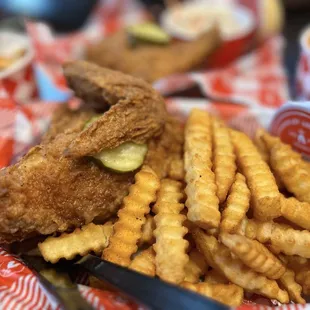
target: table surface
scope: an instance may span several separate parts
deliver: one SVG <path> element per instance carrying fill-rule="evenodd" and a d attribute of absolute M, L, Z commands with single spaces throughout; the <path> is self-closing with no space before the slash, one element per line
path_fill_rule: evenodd
<path fill-rule="evenodd" d="M 284 36 L 286 40 L 286 46 L 285 50 L 284 59 L 285 66 L 287 70 L 289 80 L 289 84 L 291 95 L 294 99 L 295 93 L 295 74 L 297 63 L 299 56 L 300 49 L 298 39 L 299 41 L 299 36 L 303 28 L 309 24 L 310 24 L 310 9 L 306 9 L 303 11 L 286 11 L 286 23 L 283 32 Z"/>

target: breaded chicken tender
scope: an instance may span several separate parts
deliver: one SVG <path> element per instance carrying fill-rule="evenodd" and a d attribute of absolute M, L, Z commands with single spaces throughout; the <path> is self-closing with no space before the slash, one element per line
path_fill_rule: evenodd
<path fill-rule="evenodd" d="M 97 44 L 92 46 L 87 50 L 86 59 L 101 66 L 124 72 L 144 79 L 149 82 L 153 82 L 161 78 L 174 73 L 182 73 L 194 68 L 201 64 L 217 45 L 219 41 L 219 35 L 216 27 L 212 27 L 210 30 L 194 41 L 174 42 L 165 46 L 161 45 L 143 45 L 131 48 L 128 42 L 128 34 L 123 30 L 117 32 Z"/>

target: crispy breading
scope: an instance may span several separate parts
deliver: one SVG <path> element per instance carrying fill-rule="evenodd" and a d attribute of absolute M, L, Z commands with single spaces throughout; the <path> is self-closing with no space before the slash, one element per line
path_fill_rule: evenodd
<path fill-rule="evenodd" d="M 284 224 L 276 223 L 272 221 L 266 222 L 261 222 L 257 220 L 244 218 L 237 232 L 237 233 L 245 236 L 251 239 L 255 239 L 262 243 L 269 243 L 279 251 L 287 255 L 298 255 L 305 258 L 310 258 L 310 232 L 306 230 L 294 230 L 291 226 Z"/>
<path fill-rule="evenodd" d="M 75 229 L 71 234 L 64 233 L 57 237 L 49 237 L 43 242 L 38 244 L 38 247 L 44 259 L 52 263 L 56 263 L 63 258 L 70 260 L 79 255 L 84 256 L 89 253 L 93 251 L 97 254 L 101 254 L 104 248 L 108 246 L 110 237 L 113 232 L 113 225 L 110 221 L 103 225 L 97 225 L 90 223 L 80 228 Z"/>
<path fill-rule="evenodd" d="M 209 114 L 205 111 L 193 109 L 190 114 L 185 127 L 185 144 L 184 148 L 185 152 L 184 158 L 185 162 L 185 176 L 186 184 L 185 192 L 187 195 L 186 206 L 188 210 L 187 218 L 197 225 L 205 229 L 214 228 L 218 227 L 220 222 L 219 200 L 216 194 L 217 188 L 215 182 L 215 177 L 212 168 L 212 135 L 211 118 Z"/>
<path fill-rule="evenodd" d="M 146 143 L 149 139 L 160 135 L 163 131 L 166 118 L 167 115 L 163 98 L 147 83 L 140 79 L 136 78 L 107 69 L 98 66 L 84 61 L 78 61 L 71 63 L 67 63 L 64 67 L 64 73 L 70 87 L 75 91 L 76 95 L 86 102 L 95 102 L 102 106 L 106 105 L 111 106 L 109 110 L 78 135 L 67 149 L 67 156 L 78 157 L 88 155 L 93 155 L 105 148 L 114 148 L 127 141 L 132 141 L 138 143 Z"/>
<path fill-rule="evenodd" d="M 147 166 L 143 166 L 141 170 L 135 175 L 135 183 L 129 189 L 129 194 L 124 199 L 122 208 L 117 212 L 118 220 L 114 225 L 114 232 L 110 239 L 109 245 L 103 252 L 102 256 L 104 259 L 123 266 L 129 266 L 132 254 L 136 253 L 138 248 L 137 243 L 141 235 L 141 229 L 146 220 L 144 216 L 150 212 L 150 204 L 156 200 L 156 193 L 160 186 L 160 182 L 155 172 Z"/>
<path fill-rule="evenodd" d="M 257 272 L 262 274 L 271 279 L 279 279 L 284 273 L 286 269 L 282 262 L 276 257 L 263 245 L 260 242 L 246 238 L 245 236 L 222 233 L 220 237 L 221 242 L 230 249 L 232 253 L 236 255 L 244 264 L 253 270 Z"/>
<path fill-rule="evenodd" d="M 233 145 L 231 141 L 229 130 L 224 124 L 217 119 L 213 117 L 212 121 L 213 147 L 214 151 L 213 158 L 213 170 L 215 174 L 215 178 L 217 187 L 217 195 L 221 204 L 226 200 L 227 194 L 235 178 L 236 168 L 236 158 Z"/>
<path fill-rule="evenodd" d="M 181 123 L 175 118 L 167 115 L 163 133 L 158 137 L 153 138 L 149 141 L 148 146 L 148 152 L 145 159 L 145 164 L 151 166 L 153 170 L 157 173 L 160 178 L 165 178 L 169 174 L 171 161 L 175 158 L 180 158 L 183 151 L 184 133 Z"/>
<path fill-rule="evenodd" d="M 183 225 L 186 216 L 180 213 L 184 207 L 184 204 L 180 203 L 182 196 L 182 185 L 180 182 L 168 179 L 162 180 L 156 203 L 153 210 L 156 214 L 154 218 L 156 225 L 154 233 L 156 240 L 153 246 L 156 253 L 155 261 L 156 267 L 156 274 L 162 279 L 169 282 L 178 284 L 184 280 L 185 274 L 185 267 L 188 262 L 189 258 L 186 252 L 188 245 L 188 241 L 183 238 L 188 231 Z"/>
<path fill-rule="evenodd" d="M 235 180 L 231 187 L 229 195 L 226 202 L 226 206 L 222 213 L 222 216 L 220 226 L 220 230 L 231 233 L 235 232 L 240 224 L 242 220 L 245 216 L 250 206 L 250 195 L 251 197 L 250 191 L 246 183 L 245 177 L 241 174 L 237 172 Z"/>
<path fill-rule="evenodd" d="M 228 248 L 222 245 L 219 245 L 217 251 L 213 252 L 213 257 L 214 261 L 218 267 L 230 281 L 242 287 L 246 290 L 252 292 L 265 296 L 272 299 L 276 299 L 282 303 L 288 303 L 289 299 L 288 295 L 286 291 L 280 289 L 276 281 L 269 279 L 263 275 L 256 272 L 249 268 L 241 262 L 241 260 L 237 258 L 232 256 Z"/>
<path fill-rule="evenodd" d="M 187 282 L 183 282 L 181 285 L 182 287 L 200 294 L 204 296 L 209 297 L 229 306 L 236 307 L 241 305 L 243 300 L 243 295 L 244 291 L 241 287 L 234 284 L 218 284 L 201 282 L 201 283 L 194 284 Z"/>
<path fill-rule="evenodd" d="M 64 133 L 59 135 L 49 143 L 34 147 L 16 164 L 0 171 L 0 243 L 22 240 L 37 234 L 47 235 L 56 232 L 61 232 L 90 223 L 95 217 L 99 216 L 103 219 L 115 213 L 126 195 L 134 177 L 134 173 L 118 174 L 100 168 L 93 162 L 86 158 L 77 159 L 73 160 L 62 156 L 63 150 L 69 145 L 76 134 L 74 133 L 68 134 Z"/>
<path fill-rule="evenodd" d="M 83 109 L 73 110 L 69 108 L 67 104 L 62 104 L 54 111 L 51 122 L 47 131 L 42 138 L 42 143 L 47 143 L 56 137 L 60 133 L 68 132 L 72 133 L 73 132 L 79 133 L 84 127 L 87 121 L 96 115 L 98 115 L 91 109 Z"/>
<path fill-rule="evenodd" d="M 189 252 L 189 260 L 185 267 L 185 276 L 184 281 L 187 282 L 191 283 L 195 283 L 199 282 L 200 278 L 200 277 L 204 275 L 208 267 L 208 266 L 203 256 L 197 249 L 194 249 Z"/>
<path fill-rule="evenodd" d="M 137 272 L 142 273 L 149 276 L 154 277 L 156 273 L 155 260 L 155 253 L 152 247 L 147 248 L 149 249 L 144 250 L 137 254 L 133 260 L 131 262 L 129 266 L 129 269 L 131 269 Z"/>
<path fill-rule="evenodd" d="M 270 170 L 269 166 L 263 160 L 255 146 L 248 136 L 243 133 L 231 130 L 232 139 L 237 155 L 238 163 L 240 166 L 243 174 L 246 178 L 253 200 L 254 217 L 261 220 L 270 220 L 278 217 L 281 215 L 280 194 L 274 177 Z"/>
<path fill-rule="evenodd" d="M 125 30 L 119 31 L 87 49 L 86 58 L 90 61 L 102 66 L 127 73 L 137 77 L 141 77 L 149 82 L 153 82 L 161 78 L 174 73 L 182 73 L 194 68 L 202 63 L 219 42 L 219 34 L 216 26 L 212 28 L 196 40 L 187 42 L 173 42 L 165 46 L 161 45 L 141 45 L 131 49 L 128 43 L 128 36 Z"/>

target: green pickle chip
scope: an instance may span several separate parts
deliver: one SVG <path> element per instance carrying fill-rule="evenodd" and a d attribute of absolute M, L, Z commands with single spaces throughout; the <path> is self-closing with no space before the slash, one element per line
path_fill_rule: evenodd
<path fill-rule="evenodd" d="M 157 44 L 161 45 L 169 43 L 171 38 L 170 37 L 165 31 L 156 24 L 152 23 L 142 23 L 144 24 L 139 24 L 128 27 L 127 32 L 129 36 L 131 43 L 146 43 Z"/>
<path fill-rule="evenodd" d="M 126 142 L 113 149 L 106 149 L 95 155 L 93 157 L 100 161 L 102 165 L 114 171 L 122 173 L 133 171 L 140 167 L 143 163 L 146 154 L 148 149 L 146 144 L 138 144 L 131 142 Z"/>

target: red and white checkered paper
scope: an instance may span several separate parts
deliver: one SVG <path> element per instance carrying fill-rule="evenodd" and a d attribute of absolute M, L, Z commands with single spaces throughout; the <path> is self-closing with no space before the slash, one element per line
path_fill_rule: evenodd
<path fill-rule="evenodd" d="M 168 97 L 166 101 L 168 110 L 183 119 L 193 107 L 200 107 L 220 116 L 230 125 L 252 135 L 259 126 L 267 127 L 274 113 L 288 98 L 286 75 L 282 66 L 282 59 L 283 41 L 281 37 L 276 37 L 268 40 L 252 53 L 240 59 L 227 68 L 210 72 L 193 72 L 168 77 L 154 83 L 154 87 L 163 94 L 167 94 L 179 89 L 198 84 L 206 99 L 195 99 Z M 128 22 L 140 20 L 148 17 L 134 1 L 116 0 L 105 1 L 105 6 L 99 6 L 93 17 L 83 30 L 69 36 L 55 37 L 47 25 L 39 23 L 28 23 L 28 28 L 36 53 L 34 66 L 43 69 L 57 87 L 65 91 L 69 91 L 66 87 L 60 64 L 66 60 L 78 58 L 85 45 L 101 38 L 105 35 L 116 30 Z M 59 103 L 42 101 L 38 100 L 25 105 L 23 101 L 18 102 L 6 96 L 0 87 L 0 134 L 0 168 L 15 162 L 30 146 L 39 142 L 42 134 L 46 129 L 52 113 Z M 30 310 L 35 309 L 59 309 L 57 303 L 44 289 L 30 270 L 21 263 L 18 259 L 0 248 L 0 308 L 5 310 L 18 309 Z M 79 289 L 85 298 L 97 309 L 138 309 L 137 306 L 113 293 L 96 290 L 79 284 Z M 256 306 L 250 303 L 239 308 L 242 309 L 267 309 L 266 306 Z M 294 306 L 296 310 L 304 306 Z M 292 307 L 285 306 L 286 310 Z"/>

